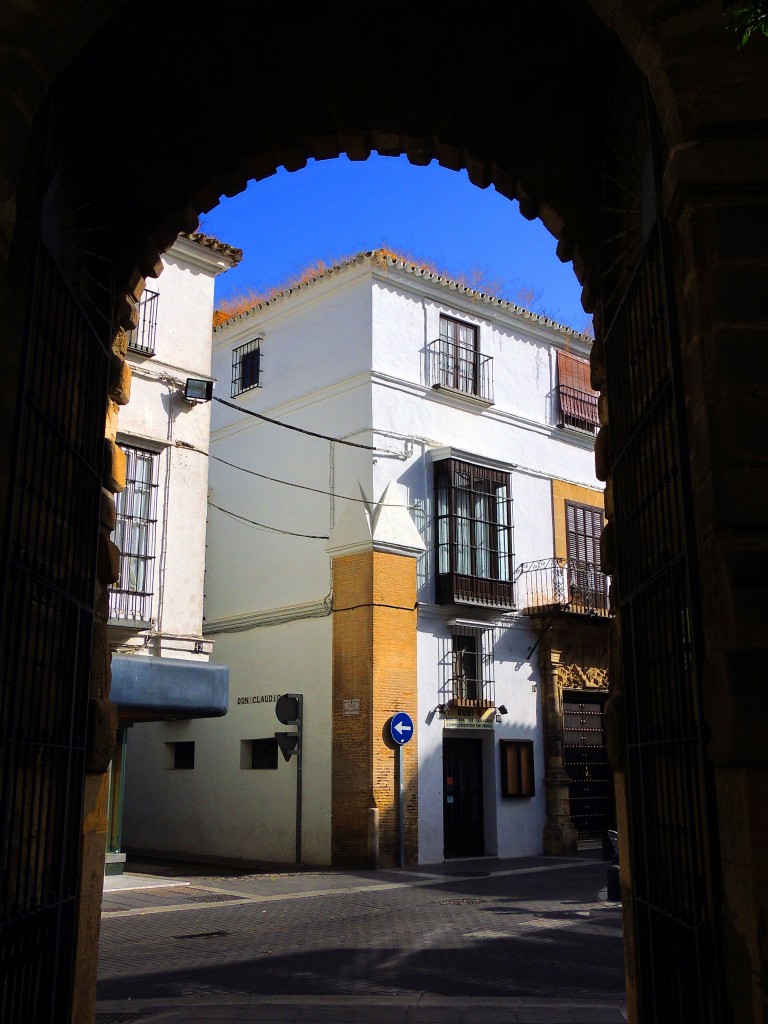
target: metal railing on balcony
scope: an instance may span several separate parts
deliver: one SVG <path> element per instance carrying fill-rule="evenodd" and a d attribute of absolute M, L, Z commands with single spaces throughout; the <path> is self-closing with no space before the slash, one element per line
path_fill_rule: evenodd
<path fill-rule="evenodd" d="M 475 348 L 460 345 L 439 337 L 427 346 L 426 371 L 427 383 L 430 387 L 438 389 L 447 389 L 480 399 L 489 403 L 493 402 L 493 392 L 492 357 L 481 355 Z"/>
<path fill-rule="evenodd" d="M 565 427 L 571 427 L 591 433 L 596 433 L 599 427 L 598 412 L 598 395 L 577 390 L 569 386 L 559 385 L 556 389 L 558 408 L 558 426 Z"/>
<path fill-rule="evenodd" d="M 139 302 L 138 310 L 139 318 L 137 327 L 128 334 L 128 348 L 131 352 L 143 355 L 154 355 L 157 324 L 157 315 L 159 292 L 145 290 Z"/>
<path fill-rule="evenodd" d="M 608 578 L 595 563 L 578 560 L 553 557 L 524 563 L 519 566 L 514 578 L 517 585 L 518 605 L 525 614 L 532 614 L 560 610 L 568 612 L 600 616 L 608 616 Z"/>
<path fill-rule="evenodd" d="M 452 676 L 448 681 L 448 697 L 447 706 L 457 711 L 484 711 L 495 707 L 495 682 L 491 679 L 474 678 L 463 676 Z"/>

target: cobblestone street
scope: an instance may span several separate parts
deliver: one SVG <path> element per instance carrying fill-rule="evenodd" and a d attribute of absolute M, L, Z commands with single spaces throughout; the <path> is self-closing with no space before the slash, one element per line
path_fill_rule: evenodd
<path fill-rule="evenodd" d="M 456 862 L 403 871 L 351 872 L 310 871 L 233 875 L 173 874 L 146 876 L 147 887 L 120 889 L 115 879 L 104 893 L 97 1024 L 137 1020 L 333 1020 L 548 1021 L 619 1022 L 624 1020 L 624 976 L 620 905 L 606 900 L 606 863 L 595 856 L 567 860 L 550 858 Z M 143 882 L 133 873 L 125 885 Z"/>

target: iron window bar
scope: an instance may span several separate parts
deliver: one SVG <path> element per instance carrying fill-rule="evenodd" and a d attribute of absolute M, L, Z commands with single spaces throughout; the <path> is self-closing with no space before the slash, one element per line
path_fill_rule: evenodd
<path fill-rule="evenodd" d="M 493 403 L 493 392 L 492 357 L 480 354 L 475 347 L 463 345 L 441 337 L 428 344 L 427 351 L 427 384 L 434 389 L 445 389 L 481 399 L 489 403 Z"/>
<path fill-rule="evenodd" d="M 587 393 L 565 385 L 558 385 L 556 389 L 558 400 L 558 427 L 570 427 L 591 433 L 596 434 L 599 427 L 598 412 L 598 395 Z"/>
<path fill-rule="evenodd" d="M 453 459 L 446 459 L 435 464 L 437 569 L 436 580 L 436 603 L 467 603 L 499 608 L 514 607 L 514 590 L 512 580 L 511 539 L 512 509 L 508 473 Z"/>
<path fill-rule="evenodd" d="M 560 610 L 568 612 L 598 616 L 609 616 L 607 577 L 596 563 L 575 559 L 552 557 L 523 563 L 517 569 L 514 580 L 518 587 L 518 595 L 521 608 L 525 614 L 529 614 Z"/>
<path fill-rule="evenodd" d="M 232 372 L 231 397 L 234 397 L 261 386 L 261 358 L 260 343 L 261 339 L 257 338 L 249 341 L 233 349 L 232 356 Z"/>
<path fill-rule="evenodd" d="M 136 328 L 128 334 L 128 350 L 134 353 L 151 356 L 157 351 L 155 346 L 157 325 L 157 317 L 159 293 L 151 290 L 145 290 L 141 297 L 138 307 L 139 320 Z"/>
<path fill-rule="evenodd" d="M 120 445 L 126 457 L 126 488 L 116 496 L 116 512 L 115 541 L 121 553 L 118 582 L 109 589 L 109 614 L 111 619 L 145 623 L 150 621 L 153 591 L 156 542 L 158 479 L 158 453 L 124 445 Z"/>
<path fill-rule="evenodd" d="M 441 703 L 450 709 L 462 712 L 482 712 L 495 708 L 495 683 L 493 647 L 493 627 L 456 624 L 451 628 L 450 647 L 444 660 L 444 683 Z"/>

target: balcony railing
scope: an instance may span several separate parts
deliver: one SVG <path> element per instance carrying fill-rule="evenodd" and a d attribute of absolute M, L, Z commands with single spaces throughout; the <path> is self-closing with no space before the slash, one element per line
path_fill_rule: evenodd
<path fill-rule="evenodd" d="M 157 313 L 159 293 L 145 289 L 140 300 L 138 308 L 139 320 L 136 328 L 129 333 L 128 340 L 128 351 L 143 355 L 154 355 L 157 324 Z"/>
<path fill-rule="evenodd" d="M 556 389 L 558 404 L 558 427 L 571 427 L 595 434 L 599 428 L 598 411 L 598 395 L 577 390 L 569 386 L 559 385 Z"/>
<path fill-rule="evenodd" d="M 554 557 L 520 564 L 515 576 L 519 606 L 525 614 L 538 614 L 560 610 L 567 612 L 601 616 L 608 616 L 608 582 L 606 576 L 595 563 Z"/>
<path fill-rule="evenodd" d="M 454 677 L 448 680 L 448 696 L 447 707 L 456 711 L 461 712 L 474 711 L 486 711 L 495 707 L 495 685 L 493 680 L 487 680 L 464 677 Z"/>
<path fill-rule="evenodd" d="M 442 339 L 437 339 L 428 345 L 427 350 L 426 368 L 427 384 L 432 388 L 449 390 L 480 399 L 488 403 L 493 403 L 493 394 L 492 357 L 482 355 L 473 348 L 461 345 Z"/>

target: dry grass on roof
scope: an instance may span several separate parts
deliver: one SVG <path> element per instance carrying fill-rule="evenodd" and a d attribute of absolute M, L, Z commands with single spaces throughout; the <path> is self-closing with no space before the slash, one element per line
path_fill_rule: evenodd
<path fill-rule="evenodd" d="M 515 301 L 504 297 L 504 281 L 490 277 L 487 270 L 479 268 L 457 274 L 449 271 L 433 262 L 403 251 L 384 245 L 372 251 L 372 261 L 384 263 L 387 258 L 402 261 L 445 280 L 451 281 L 465 288 L 517 306 L 520 310 L 531 309 L 535 296 L 533 290 L 521 290 Z M 213 328 L 221 326 L 230 320 L 272 300 L 282 294 L 323 276 L 335 267 L 354 261 L 361 253 L 357 252 L 337 258 L 318 259 L 296 274 L 260 292 L 249 290 L 220 301 L 213 313 Z"/>

